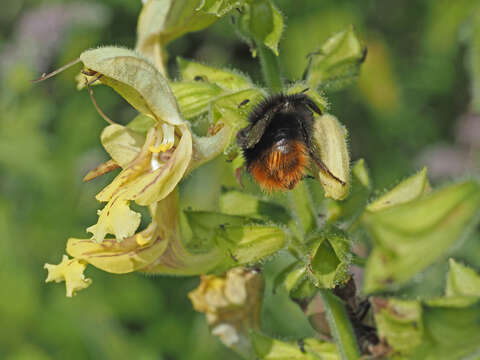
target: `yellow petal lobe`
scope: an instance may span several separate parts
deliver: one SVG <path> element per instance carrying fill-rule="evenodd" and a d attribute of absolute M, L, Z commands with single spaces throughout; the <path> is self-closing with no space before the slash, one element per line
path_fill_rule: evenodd
<path fill-rule="evenodd" d="M 83 273 L 87 265 L 87 263 L 81 260 L 75 259 L 69 259 L 67 255 L 63 255 L 62 261 L 57 265 L 49 264 L 45 264 L 44 268 L 48 270 L 48 274 L 46 282 L 50 282 L 54 281 L 57 282 L 65 281 L 66 285 L 66 297 L 72 297 L 78 291 L 88 287 L 92 283 L 91 279 L 85 277 Z"/>

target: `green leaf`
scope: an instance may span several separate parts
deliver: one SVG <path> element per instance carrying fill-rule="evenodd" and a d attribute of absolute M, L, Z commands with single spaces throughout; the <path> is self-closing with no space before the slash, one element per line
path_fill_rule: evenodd
<path fill-rule="evenodd" d="M 314 296 L 318 289 L 317 289 L 308 276 L 308 272 L 304 263 L 300 261 L 296 261 L 288 266 L 275 277 L 273 289 L 275 293 L 279 288 L 283 286 L 292 300 L 301 300 L 310 299 Z"/>
<path fill-rule="evenodd" d="M 339 90 L 351 84 L 357 77 L 360 71 L 360 67 L 366 56 L 366 48 L 359 39 L 353 26 L 352 26 L 332 36 L 322 45 L 318 51 L 310 55 L 310 62 L 305 74 L 305 78 L 308 84 L 314 88 L 320 88 L 330 90 Z"/>
<path fill-rule="evenodd" d="M 266 360 L 316 360 L 320 359 L 329 360 L 339 360 L 340 357 L 336 348 L 335 344 L 312 338 L 303 339 L 303 346 L 298 342 L 290 341 L 290 342 L 274 339 L 257 332 L 251 332 L 251 339 L 255 354 L 259 359 Z"/>
<path fill-rule="evenodd" d="M 172 90 L 177 100 L 183 115 L 186 119 L 190 119 L 208 111 L 210 103 L 223 92 L 222 88 L 214 84 L 203 82 L 193 82 L 189 81 L 187 82 L 177 82 L 171 83 Z"/>
<path fill-rule="evenodd" d="M 368 205 L 366 210 L 373 212 L 385 209 L 400 204 L 412 201 L 418 198 L 430 189 L 427 176 L 427 169 L 425 166 L 420 172 L 404 180 L 391 190 Z"/>
<path fill-rule="evenodd" d="M 447 276 L 446 295 L 447 297 L 454 296 L 475 296 L 480 297 L 480 275 L 476 273 L 473 269 L 467 267 L 456 262 L 450 258 L 449 263 L 450 268 Z"/>
<path fill-rule="evenodd" d="M 424 333 L 429 335 L 424 337 L 424 341 L 409 359 L 416 360 L 449 360 L 472 359 L 477 359 L 480 352 L 480 303 L 475 305 L 463 308 L 455 308 L 423 306 L 423 315 Z"/>
<path fill-rule="evenodd" d="M 246 76 L 235 70 L 221 69 L 206 65 L 197 62 L 186 60 L 178 57 L 177 60 L 181 76 L 183 81 L 196 81 L 200 83 L 202 82 L 216 85 L 221 88 L 232 91 L 238 91 L 254 87 L 251 80 Z"/>
<path fill-rule="evenodd" d="M 413 201 L 374 212 L 365 212 L 363 220 L 374 240 L 375 246 L 367 261 L 364 288 L 367 293 L 380 290 L 391 289 L 403 284 L 431 264 L 446 255 L 447 250 L 477 222 L 479 216 L 480 202 L 480 185 L 473 180 L 449 186 L 431 193 Z"/>
<path fill-rule="evenodd" d="M 476 358 L 480 350 L 480 276 L 472 270 L 451 260 L 447 283 L 446 297 L 433 298 L 423 302 L 392 299 L 373 298 L 372 302 L 375 310 L 375 317 L 380 337 L 385 339 L 397 355 L 406 356 L 410 359 L 431 359 L 450 360 L 470 358 Z"/>
<path fill-rule="evenodd" d="M 348 270 L 350 262 L 350 241 L 347 236 L 347 234 L 339 229 L 329 228 L 321 233 L 319 238 L 315 238 L 311 241 L 314 245 L 310 257 L 310 263 L 308 267 L 309 273 L 316 286 L 322 288 L 333 288 L 346 282 L 350 276 Z"/>
<path fill-rule="evenodd" d="M 167 81 L 151 63 L 135 52 L 124 48 L 112 47 L 102 47 L 83 52 L 80 56 L 81 60 L 88 69 L 95 71 L 103 76 L 99 78 L 101 82 L 111 87 L 123 97 L 135 108 L 140 112 L 153 118 L 158 121 L 162 121 L 172 125 L 180 125 L 184 123 L 179 110 L 174 96 Z"/>
<path fill-rule="evenodd" d="M 221 211 L 226 214 L 244 216 L 273 221 L 273 222 L 286 224 L 290 221 L 291 217 L 284 207 L 275 203 L 261 200 L 256 196 L 239 191 L 234 190 L 225 192 L 220 196 L 219 205 Z"/>
<path fill-rule="evenodd" d="M 422 307 L 420 303 L 416 301 L 411 301 L 392 299 L 387 300 L 375 298 L 372 299 L 375 310 L 375 319 L 378 329 L 378 334 L 380 338 L 385 338 L 394 351 L 404 354 L 411 354 L 415 348 L 422 343 L 424 334 L 422 316 Z"/>

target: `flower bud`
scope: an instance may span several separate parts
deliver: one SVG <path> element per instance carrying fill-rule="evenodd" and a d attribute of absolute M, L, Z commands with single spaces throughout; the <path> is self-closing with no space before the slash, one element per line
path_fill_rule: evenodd
<path fill-rule="evenodd" d="M 310 55 L 310 63 L 306 72 L 306 79 L 308 84 L 313 88 L 319 87 L 325 89 L 334 90 L 338 90 L 350 84 L 358 76 L 361 65 L 365 59 L 367 50 L 358 37 L 352 25 L 349 28 L 334 35 L 325 42 L 318 51 Z"/>
<path fill-rule="evenodd" d="M 323 169 L 319 169 L 318 176 L 325 192 L 325 196 L 338 200 L 342 200 L 348 195 L 350 183 L 350 161 L 347 144 L 347 131 L 333 115 L 327 114 L 317 119 L 314 126 L 314 138 L 320 154 L 320 158 L 327 168 L 328 172 Z"/>

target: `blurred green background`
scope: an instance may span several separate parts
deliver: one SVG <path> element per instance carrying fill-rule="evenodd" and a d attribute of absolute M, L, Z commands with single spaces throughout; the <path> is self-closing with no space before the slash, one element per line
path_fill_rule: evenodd
<path fill-rule="evenodd" d="M 197 278 L 147 277 L 140 274 L 119 276 L 106 274 L 89 266 L 86 274 L 94 280 L 92 286 L 72 299 L 66 298 L 64 285 L 45 285 L 44 262 L 59 263 L 67 237 L 86 237 L 85 228 L 96 222 L 96 211 L 99 207 L 93 196 L 111 179 L 112 174 L 85 184 L 81 180 L 86 172 L 108 158 L 100 146 L 99 135 L 105 124 L 93 107 L 87 92 L 77 92 L 74 80 L 78 66 L 48 81 L 33 86 L 29 81 L 76 58 L 82 50 L 104 44 L 134 47 L 137 16 L 141 8 L 141 0 L 67 1 L 16 0 L 2 3 L 0 15 L 0 237 L 0 359 L 237 359 L 235 355 L 209 334 L 203 315 L 194 312 L 186 294 L 198 284 Z M 300 79 L 307 62 L 306 56 L 332 34 L 353 23 L 367 44 L 369 53 L 358 83 L 347 90 L 328 95 L 332 111 L 349 129 L 352 159 L 365 158 L 379 192 L 426 164 L 433 184 L 478 173 L 480 140 L 480 101 L 472 89 L 480 89 L 480 63 L 479 16 L 472 15 L 476 0 L 411 0 L 407 3 L 394 0 L 275 0 L 285 17 L 287 26 L 280 47 L 282 66 L 286 79 Z M 239 69 L 261 82 L 257 61 L 251 58 L 248 46 L 238 40 L 227 16 L 207 30 L 187 35 L 169 45 L 169 73 L 176 77 L 175 56 L 181 56 Z M 297 308 L 281 294 L 274 296 L 268 290 L 264 310 L 265 332 L 282 337 L 311 335 L 311 331 Z M 189 203 L 208 210 L 215 208 L 220 184 L 233 181 L 221 168 L 222 158 L 201 168 L 181 185 Z M 109 88 L 95 87 L 95 96 L 104 111 L 122 124 L 130 120 L 136 112 Z M 480 268 L 480 254 L 467 245 L 456 249 L 457 257 Z M 436 292 L 444 278 L 444 263 L 436 270 L 430 270 L 428 291 Z M 267 272 L 277 269 L 282 261 L 280 257 L 266 264 Z M 466 244 L 479 244 L 478 232 Z"/>

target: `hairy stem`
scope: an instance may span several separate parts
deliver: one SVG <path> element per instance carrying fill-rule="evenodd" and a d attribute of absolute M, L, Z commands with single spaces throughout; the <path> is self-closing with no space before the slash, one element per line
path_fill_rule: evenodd
<path fill-rule="evenodd" d="M 320 289 L 320 292 L 327 317 L 331 334 L 335 340 L 342 359 L 345 360 L 349 360 L 360 359 L 360 355 L 353 329 L 350 322 L 343 302 L 328 289 Z"/>
<path fill-rule="evenodd" d="M 342 300 L 335 296 L 330 289 L 319 289 L 322 298 L 332 336 L 334 338 L 340 353 L 343 360 L 350 360 L 359 359 L 360 355 L 355 335 Z M 270 88 L 271 92 L 276 93 L 282 91 L 282 83 L 279 65 L 277 58 L 270 49 L 266 48 L 263 44 L 257 43 L 258 54 L 260 61 L 263 75 L 266 85 Z M 308 190 L 304 183 L 300 183 L 295 190 L 291 191 L 290 200 L 292 202 L 294 215 L 301 224 L 302 229 L 295 232 L 305 234 L 313 224 L 315 215 L 309 205 L 308 196 Z M 299 204 L 303 204 L 300 208 L 296 208 Z"/>
<path fill-rule="evenodd" d="M 262 72 L 264 79 L 265 83 L 270 89 L 272 93 L 277 93 L 281 91 L 283 87 L 281 78 L 280 69 L 277 57 L 275 55 L 271 50 L 261 43 L 257 42 L 258 56 L 260 60 Z"/>

